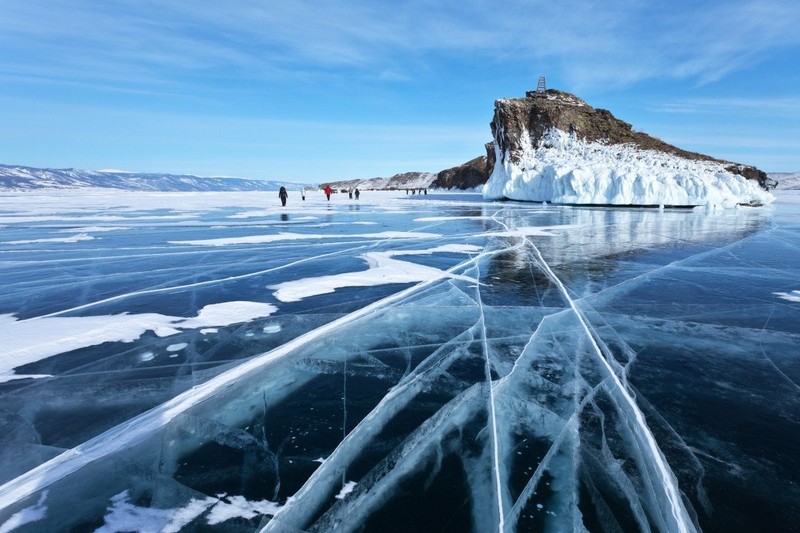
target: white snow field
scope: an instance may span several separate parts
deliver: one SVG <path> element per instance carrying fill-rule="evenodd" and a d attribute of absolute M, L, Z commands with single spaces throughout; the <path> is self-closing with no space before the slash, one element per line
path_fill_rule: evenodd
<path fill-rule="evenodd" d="M 557 129 L 552 129 L 543 136 L 537 147 L 532 145 L 528 135 L 523 135 L 523 141 L 528 141 L 517 161 L 496 147 L 496 162 L 492 175 L 482 191 L 486 199 L 507 199 L 566 204 L 672 206 L 702 206 L 728 208 L 741 204 L 768 204 L 774 200 L 773 195 L 759 187 L 756 182 L 726 171 L 720 163 L 704 161 L 693 161 L 656 151 L 638 149 L 631 145 L 610 145 L 598 142 L 589 142 Z"/>
<path fill-rule="evenodd" d="M 605 208 L 487 201 L 480 194 L 363 192 L 360 199 L 290 191 L 288 207 L 282 209 L 276 193 L 142 193 L 93 191 L 0 193 L 0 532 L 234 531 L 238 532 L 357 531 L 791 531 L 800 521 L 799 455 L 794 451 L 800 435 L 800 192 L 777 190 L 775 202 L 762 207 L 736 207 L 717 189 L 706 197 L 728 209 Z M 528 200 L 539 198 L 524 186 L 527 169 L 513 188 Z"/>

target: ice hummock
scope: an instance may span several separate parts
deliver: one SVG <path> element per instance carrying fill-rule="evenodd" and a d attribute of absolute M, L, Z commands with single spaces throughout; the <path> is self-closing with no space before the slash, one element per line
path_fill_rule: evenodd
<path fill-rule="evenodd" d="M 643 150 L 631 144 L 607 144 L 579 139 L 574 135 L 552 128 L 542 137 L 536 147 L 530 141 L 530 136 L 523 132 L 523 151 L 516 159 L 508 153 L 502 153 L 496 145 L 496 165 L 483 190 L 485 199 L 506 199 L 563 204 L 623 205 L 634 206 L 697 206 L 734 207 L 739 204 L 762 205 L 771 203 L 775 198 L 755 182 L 727 171 L 719 162 L 692 160 L 653 150 Z"/>

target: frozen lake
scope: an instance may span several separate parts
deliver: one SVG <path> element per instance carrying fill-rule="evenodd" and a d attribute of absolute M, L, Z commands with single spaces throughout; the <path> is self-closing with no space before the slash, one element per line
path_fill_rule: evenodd
<path fill-rule="evenodd" d="M 304 202 L 294 190 L 282 209 L 276 193 L 120 193 L 80 192 L 0 194 L 0 531 L 223 531 L 227 532 L 376 531 L 794 531 L 800 521 L 800 347 L 800 195 L 784 191 L 770 207 L 719 211 L 589 208 L 484 202 L 478 194 L 363 193 L 358 201 L 311 191 Z"/>

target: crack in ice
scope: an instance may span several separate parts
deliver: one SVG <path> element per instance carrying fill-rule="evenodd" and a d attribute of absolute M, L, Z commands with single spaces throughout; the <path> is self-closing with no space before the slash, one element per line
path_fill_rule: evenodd
<path fill-rule="evenodd" d="M 90 463 L 139 443 L 156 431 L 164 427 L 177 416 L 235 383 L 245 375 L 268 366 L 285 357 L 293 351 L 343 326 L 408 297 L 449 275 L 466 267 L 483 257 L 485 252 L 441 272 L 443 277 L 430 279 L 382 299 L 297 337 L 273 350 L 254 357 L 214 378 L 202 383 L 162 404 L 123 423 L 59 455 L 0 486 L 0 511 L 77 471 Z"/>
<path fill-rule="evenodd" d="M 503 496 L 502 483 L 500 477 L 499 450 L 498 435 L 496 415 L 496 407 L 493 382 L 491 374 L 491 370 L 490 353 L 488 344 L 484 305 L 483 306 L 480 290 L 480 285 L 476 289 L 476 299 L 480 312 L 480 317 L 479 322 L 481 329 L 482 348 L 484 353 L 486 380 L 489 392 L 489 398 L 488 407 L 491 426 L 491 434 L 490 438 L 492 447 L 494 477 L 498 514 L 498 529 L 501 533 L 505 528 L 504 521 Z M 480 279 L 480 273 L 478 264 L 476 262 L 476 279 Z"/>
<path fill-rule="evenodd" d="M 278 271 L 311 261 L 325 257 L 333 256 L 374 246 L 374 244 L 369 245 L 365 245 L 343 250 L 339 250 L 329 253 L 301 259 L 288 263 L 267 269 L 218 279 L 209 280 L 188 284 L 140 290 L 118 295 L 78 306 L 26 319 L 27 320 L 33 320 L 58 316 L 67 313 L 82 310 L 103 304 L 143 295 L 177 291 L 206 286 L 249 278 L 269 273 Z"/>
<path fill-rule="evenodd" d="M 695 530 L 680 496 L 679 491 L 672 472 L 664 459 L 652 433 L 647 425 L 643 414 L 631 394 L 622 382 L 603 353 L 583 313 L 577 304 L 576 300 L 571 297 L 566 288 L 544 259 L 540 251 L 531 240 L 525 237 L 525 239 L 536 253 L 546 274 L 558 287 L 560 291 L 574 312 L 586 334 L 598 359 L 606 369 L 626 403 L 634 415 L 634 419 L 644 438 L 650 456 L 655 463 L 664 490 L 670 505 L 671 513 L 678 531 L 683 533 Z"/>

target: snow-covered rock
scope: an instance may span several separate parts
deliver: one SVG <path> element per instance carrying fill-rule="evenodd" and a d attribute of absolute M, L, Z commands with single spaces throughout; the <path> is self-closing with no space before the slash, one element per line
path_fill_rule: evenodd
<path fill-rule="evenodd" d="M 530 91 L 525 98 L 496 100 L 492 125 L 494 139 L 495 161 L 491 176 L 483 188 L 486 199 L 506 199 L 585 205 L 678 206 L 713 206 L 730 207 L 738 204 L 759 205 L 770 203 L 775 199 L 766 189 L 769 182 L 767 175 L 755 167 L 721 160 L 675 147 L 657 138 L 634 130 L 631 125 L 616 118 L 607 110 L 593 108 L 574 95 L 554 90 L 539 93 Z"/>
<path fill-rule="evenodd" d="M 486 199 L 507 199 L 568 204 L 657 206 L 709 206 L 732 207 L 738 204 L 768 204 L 775 198 L 755 181 L 727 171 L 721 162 L 686 159 L 675 155 L 654 150 L 643 150 L 632 144 L 608 144 L 577 139 L 575 135 L 553 128 L 546 133 L 536 145 L 528 144 L 514 159 L 508 154 L 498 153 L 493 173 L 483 190 Z"/>

